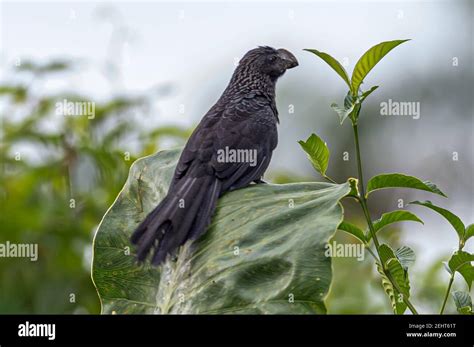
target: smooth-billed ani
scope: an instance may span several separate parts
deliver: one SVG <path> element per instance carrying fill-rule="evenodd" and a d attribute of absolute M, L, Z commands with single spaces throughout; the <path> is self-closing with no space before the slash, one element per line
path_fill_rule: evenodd
<path fill-rule="evenodd" d="M 151 262 L 156 265 L 162 263 L 168 254 L 174 254 L 178 248 L 188 240 L 194 240 L 204 233 L 210 222 L 218 199 L 224 192 L 248 186 L 252 182 L 260 182 L 267 167 L 278 141 L 277 132 L 278 114 L 275 101 L 275 87 L 277 79 L 287 70 L 298 65 L 296 58 L 289 51 L 265 46 L 250 50 L 239 62 L 227 87 L 219 99 L 203 118 L 189 139 L 181 154 L 167 195 L 136 229 L 131 238 L 132 243 L 137 245 L 137 257 L 139 261 L 144 261 L 149 253 L 153 252 Z M 253 152 L 256 160 L 250 161 Z"/>

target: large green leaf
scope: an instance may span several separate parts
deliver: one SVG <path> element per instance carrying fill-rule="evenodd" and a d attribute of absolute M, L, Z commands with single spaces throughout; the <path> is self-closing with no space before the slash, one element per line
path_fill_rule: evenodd
<path fill-rule="evenodd" d="M 353 95 L 357 95 L 360 86 L 363 81 L 367 75 L 380 60 L 394 48 L 409 40 L 396 40 L 392 41 L 388 41 L 380 43 L 376 45 L 371 48 L 365 53 L 363 55 L 356 64 L 353 71 L 350 88 Z"/>
<path fill-rule="evenodd" d="M 470 289 L 474 280 L 474 267 L 471 262 L 474 261 L 474 255 L 464 251 L 456 251 L 449 260 L 448 264 L 450 269 L 452 273 L 459 272 L 463 277 L 468 285 L 469 289 Z"/>
<path fill-rule="evenodd" d="M 435 211 L 445 218 L 452 226 L 457 233 L 461 244 L 463 244 L 463 240 L 465 240 L 465 228 L 464 224 L 459 217 L 454 214 L 448 210 L 435 205 L 429 201 L 414 201 L 409 204 L 414 204 L 426 207 L 431 209 Z"/>
<path fill-rule="evenodd" d="M 305 50 L 312 53 L 316 55 L 326 62 L 346 83 L 349 88 L 351 87 L 348 74 L 347 73 L 343 66 L 334 58 L 328 54 L 314 49 L 303 49 Z"/>
<path fill-rule="evenodd" d="M 438 189 L 436 185 L 429 181 L 422 181 L 414 176 L 410 176 L 398 173 L 390 173 L 388 174 L 381 174 L 373 177 L 368 181 L 367 188 L 367 195 L 371 192 L 376 190 L 390 188 L 409 188 L 427 191 L 433 193 L 446 197 L 446 195 Z"/>
<path fill-rule="evenodd" d="M 390 211 L 392 212 L 382 214 L 381 218 L 373 222 L 374 229 L 376 233 L 385 227 L 389 225 L 397 222 L 406 221 L 415 221 L 424 224 L 422 220 L 420 219 L 414 214 L 409 211 L 403 210 L 398 210 L 396 211 Z M 366 231 L 366 236 L 367 240 L 371 240 L 371 233 L 368 231 Z"/>
<path fill-rule="evenodd" d="M 326 313 L 324 300 L 331 282 L 331 259 L 325 256 L 325 246 L 342 220 L 342 208 L 338 201 L 350 192 L 349 184 L 336 185 L 327 183 L 303 183 L 279 185 L 265 184 L 256 185 L 228 193 L 219 199 L 217 211 L 208 231 L 192 245 L 188 244 L 181 248 L 176 261 L 169 261 L 160 267 L 152 267 L 148 264 L 138 266 L 135 262 L 133 251 L 129 254 L 129 238 L 135 227 L 165 195 L 179 155 L 179 150 L 161 152 L 134 162 L 129 177 L 122 191 L 104 217 L 95 236 L 92 276 L 101 300 L 103 313 L 188 313 L 193 314 L 218 313 Z"/>
<path fill-rule="evenodd" d="M 319 137 L 315 134 L 311 134 L 311 136 L 305 141 L 297 141 L 300 145 L 307 154 L 308 158 L 312 164 L 316 171 L 317 171 L 324 177 L 325 177 L 330 155 L 329 150 L 325 142 Z"/>

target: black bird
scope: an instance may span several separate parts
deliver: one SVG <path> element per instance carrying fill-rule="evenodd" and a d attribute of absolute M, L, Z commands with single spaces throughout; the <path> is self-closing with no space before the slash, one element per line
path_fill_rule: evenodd
<path fill-rule="evenodd" d="M 163 262 L 168 254 L 172 255 L 188 240 L 194 240 L 204 233 L 209 225 L 219 197 L 225 192 L 248 186 L 251 182 L 262 183 L 263 175 L 269 164 L 278 140 L 277 132 L 278 114 L 275 101 L 275 87 L 277 79 L 287 70 L 298 65 L 295 56 L 285 49 L 276 49 L 265 46 L 250 50 L 239 62 L 227 87 L 217 102 L 207 113 L 194 131 L 181 154 L 167 195 L 136 229 L 131 238 L 132 243 L 137 245 L 137 257 L 140 262 L 144 261 L 149 253 L 153 251 L 152 263 L 158 265 Z"/>

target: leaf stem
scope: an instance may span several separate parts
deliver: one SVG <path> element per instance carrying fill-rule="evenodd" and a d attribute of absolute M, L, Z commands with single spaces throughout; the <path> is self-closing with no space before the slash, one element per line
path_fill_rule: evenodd
<path fill-rule="evenodd" d="M 327 175 L 323 175 L 323 179 L 324 178 L 332 183 L 337 184 L 338 184 L 337 182 L 328 176 Z"/>
<path fill-rule="evenodd" d="M 371 254 L 375 261 L 376 260 L 377 262 L 378 258 L 376 254 L 375 254 L 369 246 L 370 245 L 366 244 L 366 248 L 369 253 Z"/>
<path fill-rule="evenodd" d="M 445 307 L 447 302 L 447 300 L 449 296 L 454 279 L 455 272 L 453 272 L 450 279 L 447 289 L 442 306 L 440 311 L 440 315 L 442 315 L 444 312 Z"/>
<path fill-rule="evenodd" d="M 363 175 L 361 155 L 358 130 L 357 120 L 352 122 L 355 142 L 356 150 L 358 177 L 360 184 L 361 189 L 359 193 L 359 199 L 358 199 L 364 213 L 375 248 L 377 253 L 378 259 L 376 258 L 381 265 L 382 269 L 384 273 L 391 283 L 394 288 L 400 293 L 404 294 L 403 293 L 391 274 L 387 269 L 380 255 L 380 245 L 377 237 L 375 231 L 369 211 L 367 202 Z M 405 295 L 402 295 L 404 302 L 413 314 L 418 314 L 416 309 Z"/>
<path fill-rule="evenodd" d="M 453 270 L 452 269 L 452 273 L 450 279 L 445 296 L 443 302 L 440 312 L 440 315 L 442 315 L 444 311 L 451 288 L 454 280 L 455 274 L 459 267 L 463 265 L 461 264 Z M 460 240 L 459 248 L 458 246 L 458 252 L 461 251 L 462 251 L 463 246 L 464 246 Z"/>

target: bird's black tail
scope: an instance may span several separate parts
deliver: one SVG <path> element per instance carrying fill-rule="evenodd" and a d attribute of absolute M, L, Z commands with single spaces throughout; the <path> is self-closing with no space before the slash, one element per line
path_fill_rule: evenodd
<path fill-rule="evenodd" d="M 173 185 L 167 195 L 136 229 L 131 238 L 132 243 L 137 245 L 137 259 L 141 262 L 145 260 L 148 254 L 153 250 L 152 264 L 157 265 L 163 262 L 168 254 L 173 255 L 181 245 L 190 239 L 196 239 L 205 231 L 210 222 L 221 192 L 221 181 L 213 176 L 204 175 L 200 177 L 184 178 Z"/>

